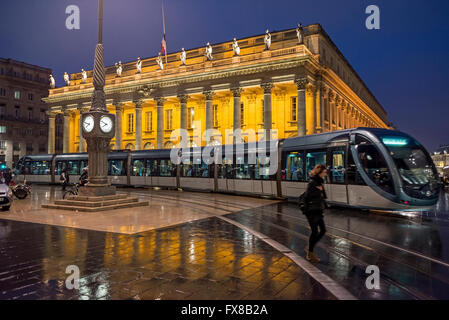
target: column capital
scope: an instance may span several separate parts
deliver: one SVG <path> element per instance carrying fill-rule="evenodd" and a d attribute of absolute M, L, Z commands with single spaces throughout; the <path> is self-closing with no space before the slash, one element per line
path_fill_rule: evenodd
<path fill-rule="evenodd" d="M 57 114 L 55 113 L 57 112 L 49 111 L 49 110 L 45 112 L 48 117 L 54 119 L 55 119 Z"/>
<path fill-rule="evenodd" d="M 155 97 L 154 99 L 157 103 L 158 108 L 159 106 L 163 106 L 166 99 L 163 97 Z"/>
<path fill-rule="evenodd" d="M 70 116 L 72 112 L 70 110 L 64 109 L 63 112 L 63 116 L 65 117 L 69 117 Z"/>
<path fill-rule="evenodd" d="M 181 93 L 177 95 L 177 96 L 180 101 L 180 103 L 187 103 L 187 101 L 189 98 L 189 96 L 188 95 L 184 93 Z"/>
<path fill-rule="evenodd" d="M 215 95 L 215 92 L 209 89 L 207 89 L 203 91 L 203 95 L 205 96 L 206 100 L 212 100 L 214 95 Z"/>
<path fill-rule="evenodd" d="M 274 86 L 272 82 L 262 82 L 264 83 L 260 83 L 262 84 L 260 85 L 264 92 L 264 94 L 271 94 L 272 90 Z"/>
<path fill-rule="evenodd" d="M 232 92 L 232 93 L 234 97 L 241 97 L 241 92 L 242 94 L 243 89 L 239 87 L 234 87 L 229 90 Z"/>
<path fill-rule="evenodd" d="M 135 108 L 137 109 L 141 109 L 142 108 L 143 100 L 144 99 L 137 99 L 133 100 L 133 103 L 135 104 Z"/>
<path fill-rule="evenodd" d="M 298 90 L 305 90 L 308 84 L 309 84 L 309 80 L 306 78 L 298 78 L 294 80 L 295 83 L 298 88 Z"/>
<path fill-rule="evenodd" d="M 334 101 L 335 97 L 336 99 L 336 95 L 330 88 L 328 92 L 328 97 L 329 101 Z"/>

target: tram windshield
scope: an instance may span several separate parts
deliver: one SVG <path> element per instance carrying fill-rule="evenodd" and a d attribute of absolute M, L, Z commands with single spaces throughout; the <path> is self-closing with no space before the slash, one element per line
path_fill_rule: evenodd
<path fill-rule="evenodd" d="M 384 135 L 379 137 L 389 152 L 395 163 L 403 183 L 405 193 L 414 198 L 425 199 L 437 197 L 439 192 L 439 182 L 438 175 L 430 157 L 426 151 L 417 141 L 410 137 L 390 134 L 391 135 Z"/>

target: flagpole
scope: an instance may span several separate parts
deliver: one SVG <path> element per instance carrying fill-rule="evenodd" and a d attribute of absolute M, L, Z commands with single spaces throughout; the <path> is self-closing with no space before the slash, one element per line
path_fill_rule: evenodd
<path fill-rule="evenodd" d="M 162 1 L 162 14 L 163 30 L 163 36 L 165 43 L 166 46 L 165 31 L 165 19 L 164 8 L 164 4 L 163 0 Z M 167 65 L 167 48 L 165 48 L 165 59 Z"/>

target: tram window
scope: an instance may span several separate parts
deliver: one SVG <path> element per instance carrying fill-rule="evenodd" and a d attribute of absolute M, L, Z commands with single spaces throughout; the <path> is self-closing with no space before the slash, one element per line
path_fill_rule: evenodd
<path fill-rule="evenodd" d="M 267 157 L 267 160 L 264 159 L 264 162 L 267 161 L 269 162 L 265 164 L 260 163 L 263 161 L 258 157 L 257 160 L 257 165 L 253 166 L 250 166 L 253 168 L 254 172 L 254 179 L 257 180 L 269 180 L 273 177 L 269 174 L 270 162 L 270 157 Z"/>
<path fill-rule="evenodd" d="M 146 166 L 145 164 L 146 170 L 146 176 L 156 176 L 157 174 L 157 160 L 151 160 L 147 159 L 146 162 Z"/>
<path fill-rule="evenodd" d="M 132 171 L 132 175 L 135 176 L 144 176 L 145 167 L 144 164 L 143 160 L 134 160 L 133 162 Z"/>
<path fill-rule="evenodd" d="M 33 167 L 32 174 L 37 175 L 48 175 L 50 172 L 50 162 L 46 161 L 34 161 L 33 163 Z"/>
<path fill-rule="evenodd" d="M 222 165 L 221 163 L 218 167 L 218 178 L 223 179 L 233 179 L 234 177 L 233 173 L 233 168 L 232 161 L 229 159 L 224 158 L 222 161 Z"/>
<path fill-rule="evenodd" d="M 78 160 L 74 160 L 72 161 L 68 161 L 68 169 L 69 175 L 78 175 L 80 174 L 79 169 L 79 162 Z"/>
<path fill-rule="evenodd" d="M 60 176 L 62 173 L 67 167 L 67 165 L 65 161 L 59 161 L 56 164 L 56 166 L 55 170 L 56 170 L 55 174 L 58 176 Z"/>
<path fill-rule="evenodd" d="M 288 181 L 304 181 L 304 154 L 301 152 L 291 152 L 287 154 L 285 168 L 282 173 L 282 179 Z"/>
<path fill-rule="evenodd" d="M 82 170 L 84 168 L 88 168 L 88 160 L 81 160 L 80 163 L 80 169 Z"/>
<path fill-rule="evenodd" d="M 112 176 L 116 176 L 125 175 L 124 172 L 123 160 L 109 160 L 108 163 L 108 175 Z"/>
<path fill-rule="evenodd" d="M 205 163 L 200 160 L 202 159 L 197 159 L 196 162 L 198 163 L 194 164 L 193 165 L 193 172 L 192 176 L 200 178 L 209 178 L 209 166 Z"/>
<path fill-rule="evenodd" d="M 181 172 L 181 176 L 184 177 L 192 177 L 193 175 L 193 166 L 190 159 L 184 159 L 182 163 Z"/>
<path fill-rule="evenodd" d="M 346 172 L 347 174 L 347 180 L 349 185 L 366 185 L 366 184 L 361 176 L 359 171 L 358 171 L 352 155 L 352 152 L 348 152 L 348 164 Z"/>
<path fill-rule="evenodd" d="M 345 151 L 343 150 L 332 150 L 332 164 L 330 169 L 331 179 L 331 183 L 340 184 L 346 183 L 345 182 Z"/>
<path fill-rule="evenodd" d="M 362 166 L 369 177 L 373 182 L 385 191 L 394 194 L 394 191 L 392 179 L 389 169 L 384 157 L 375 146 L 369 141 L 367 139 L 361 138 L 360 144 L 356 146 L 359 160 Z"/>
<path fill-rule="evenodd" d="M 166 176 L 170 177 L 174 176 L 176 172 L 174 169 L 175 168 L 171 161 L 169 160 L 159 160 L 160 177 L 161 176 Z"/>
<path fill-rule="evenodd" d="M 235 174 L 235 179 L 249 179 L 251 178 L 250 174 L 250 170 L 247 159 L 244 158 L 246 157 L 241 156 L 243 157 L 237 157 L 236 159 L 236 163 L 233 167 Z"/>
<path fill-rule="evenodd" d="M 306 180 L 310 179 L 309 178 L 309 174 L 316 165 L 321 164 L 325 165 L 326 167 L 326 151 L 324 150 L 317 150 L 315 151 L 307 151 L 306 154 L 306 168 L 305 172 Z"/>

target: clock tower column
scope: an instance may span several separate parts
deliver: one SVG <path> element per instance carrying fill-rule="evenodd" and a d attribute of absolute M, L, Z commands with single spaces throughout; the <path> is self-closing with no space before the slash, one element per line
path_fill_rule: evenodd
<path fill-rule="evenodd" d="M 109 113 L 106 107 L 106 102 L 104 90 L 105 80 L 104 57 L 104 50 L 102 42 L 102 22 L 103 18 L 102 1 L 100 0 L 99 11 L 99 23 L 98 44 L 96 45 L 95 54 L 93 77 L 94 92 L 92 98 L 92 104 L 90 110 L 82 116 L 83 126 L 83 136 L 86 140 L 87 144 L 88 158 L 88 172 L 89 176 L 87 185 L 80 188 L 80 195 L 98 196 L 115 195 L 115 187 L 111 186 L 108 180 L 108 163 L 107 159 L 110 148 L 110 142 L 114 135 L 115 116 Z"/>

